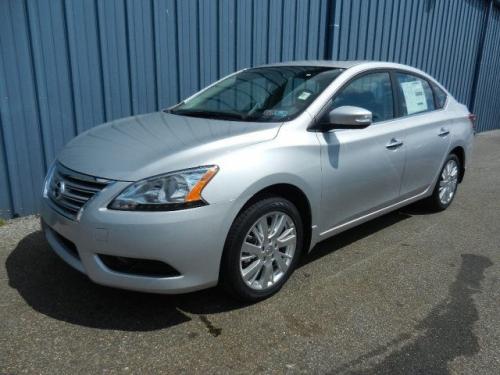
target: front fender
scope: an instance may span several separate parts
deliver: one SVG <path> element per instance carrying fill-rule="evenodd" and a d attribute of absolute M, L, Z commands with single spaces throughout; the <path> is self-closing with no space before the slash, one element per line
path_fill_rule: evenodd
<path fill-rule="evenodd" d="M 314 239 L 314 228 L 318 223 L 321 198 L 321 175 L 320 150 L 314 133 L 302 132 L 300 137 L 286 137 L 282 140 L 275 140 L 254 145 L 221 156 L 210 163 L 219 165 L 220 170 L 203 192 L 203 196 L 210 204 L 220 202 L 230 203 L 231 211 L 225 221 L 225 230 L 229 231 L 230 226 L 244 205 L 255 195 L 261 191 L 274 185 L 281 184 L 291 185 L 300 190 L 308 199 L 311 210 L 311 220 L 313 228 L 313 243 Z"/>

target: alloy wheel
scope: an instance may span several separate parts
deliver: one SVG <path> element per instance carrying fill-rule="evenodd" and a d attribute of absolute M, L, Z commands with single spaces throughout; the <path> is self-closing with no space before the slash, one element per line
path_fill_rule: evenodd
<path fill-rule="evenodd" d="M 243 242 L 240 253 L 240 273 L 245 283 L 251 288 L 255 290 L 265 290 L 270 288 L 274 285 L 285 275 L 291 264 L 296 250 L 297 238 L 295 224 L 291 217 L 283 212 L 275 211 L 266 214 L 260 217 L 251 227 L 247 233 Z"/>
<path fill-rule="evenodd" d="M 451 159 L 446 164 L 442 171 L 439 182 L 439 197 L 441 204 L 446 205 L 450 203 L 456 191 L 457 186 L 458 182 L 458 165 L 455 160 Z"/>

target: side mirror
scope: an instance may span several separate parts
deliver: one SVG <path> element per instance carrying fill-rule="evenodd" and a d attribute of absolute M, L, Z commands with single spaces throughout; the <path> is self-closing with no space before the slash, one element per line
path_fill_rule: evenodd
<path fill-rule="evenodd" d="M 360 107 L 350 106 L 342 106 L 332 110 L 327 114 L 326 119 L 321 122 L 320 127 L 325 130 L 328 130 L 336 128 L 341 129 L 357 129 L 365 128 L 372 123 L 372 112 Z"/>

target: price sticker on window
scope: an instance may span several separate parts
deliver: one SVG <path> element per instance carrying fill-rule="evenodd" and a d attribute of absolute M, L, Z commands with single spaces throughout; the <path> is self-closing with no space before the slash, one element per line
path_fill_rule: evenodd
<path fill-rule="evenodd" d="M 416 80 L 408 82 L 402 82 L 401 85 L 406 104 L 407 114 L 410 115 L 416 113 L 422 112 L 428 110 L 428 107 L 423 85 L 420 80 Z"/>

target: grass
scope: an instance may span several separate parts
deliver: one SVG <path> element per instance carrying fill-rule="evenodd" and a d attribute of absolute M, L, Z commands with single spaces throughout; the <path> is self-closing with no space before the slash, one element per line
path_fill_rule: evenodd
<path fill-rule="evenodd" d="M 1 227 L 6 224 L 6 221 L 4 219 L 0 218 L 0 227 Z"/>

